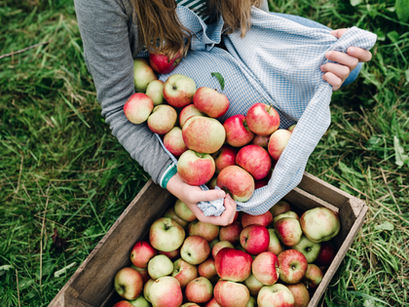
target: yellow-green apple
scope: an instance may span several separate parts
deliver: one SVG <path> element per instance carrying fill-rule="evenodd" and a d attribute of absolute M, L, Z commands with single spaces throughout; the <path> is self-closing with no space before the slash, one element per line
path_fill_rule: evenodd
<path fill-rule="evenodd" d="M 288 131 L 293 132 L 294 128 L 295 130 L 296 124 L 294 124 L 287 128 Z"/>
<path fill-rule="evenodd" d="M 144 284 L 147 280 L 151 279 L 150 278 L 147 270 L 147 267 L 143 268 L 138 267 L 132 264 L 131 267 L 135 269 L 135 270 L 139 272 L 142 278 Z"/>
<path fill-rule="evenodd" d="M 124 267 L 117 272 L 114 278 L 114 287 L 117 293 L 122 297 L 128 300 L 134 299 L 138 297 L 142 290 L 143 285 L 143 281 L 141 276 L 139 272 L 134 269 L 130 267 Z"/>
<path fill-rule="evenodd" d="M 176 278 L 169 276 L 163 276 L 154 281 L 150 287 L 149 294 L 150 300 L 153 306 L 158 307 L 178 307 L 182 304 L 183 298 L 182 290 L 178 281 Z"/>
<path fill-rule="evenodd" d="M 196 84 L 194 80 L 187 76 L 180 74 L 172 74 L 165 82 L 163 92 L 165 100 L 172 106 L 175 107 L 180 108 L 192 103 L 194 93 L 196 92 Z"/>
<path fill-rule="evenodd" d="M 320 243 L 315 243 L 311 241 L 306 237 L 303 235 L 300 240 L 297 244 L 292 247 L 302 253 L 303 253 L 306 258 L 308 263 L 310 263 L 314 262 L 317 258 L 320 251 Z"/>
<path fill-rule="evenodd" d="M 219 234 L 219 239 L 222 241 L 228 241 L 232 243 L 234 243 L 239 242 L 240 238 L 240 233 L 242 229 L 242 228 L 239 222 L 234 222 L 231 224 L 226 226 L 220 227 Z"/>
<path fill-rule="evenodd" d="M 131 263 L 137 267 L 143 268 L 146 268 L 148 262 L 156 253 L 152 246 L 147 242 L 145 241 L 137 241 L 131 250 L 130 257 Z"/>
<path fill-rule="evenodd" d="M 192 150 L 187 150 L 179 157 L 177 165 L 177 171 L 180 177 L 187 183 L 191 185 L 196 185 L 196 186 L 204 184 L 211 179 L 215 172 L 215 165 L 214 160 L 210 154 L 199 153 Z"/>
<path fill-rule="evenodd" d="M 317 265 L 313 264 L 308 264 L 305 274 L 305 278 L 308 288 L 313 289 L 314 289 L 319 285 L 322 280 L 323 276 L 323 274 L 321 270 Z"/>
<path fill-rule="evenodd" d="M 295 245 L 300 241 L 302 234 L 302 232 L 300 224 L 298 220 L 294 218 L 288 217 L 287 217 L 279 219 L 274 225 L 274 228 L 281 242 L 285 245 L 290 247 Z"/>
<path fill-rule="evenodd" d="M 285 129 L 278 129 L 273 133 L 271 134 L 268 145 L 268 151 L 270 155 L 274 160 L 278 160 L 288 143 L 292 133 Z"/>
<path fill-rule="evenodd" d="M 252 224 L 246 227 L 241 231 L 240 236 L 240 244 L 249 254 L 256 255 L 267 250 L 270 240 L 269 233 L 266 227 L 259 225 Z"/>
<path fill-rule="evenodd" d="M 275 284 L 270 286 L 264 286 L 259 292 L 257 298 L 257 303 L 258 307 L 294 307 L 294 298 L 291 292 L 285 285 L 278 283 Z"/>
<path fill-rule="evenodd" d="M 131 305 L 131 306 L 136 307 L 150 307 L 151 305 L 142 295 L 140 296 L 134 300 L 130 301 Z"/>
<path fill-rule="evenodd" d="M 164 99 L 163 96 L 163 92 L 164 82 L 160 80 L 153 80 L 147 86 L 145 94 L 151 98 L 155 106 L 163 103 Z"/>
<path fill-rule="evenodd" d="M 255 189 L 255 185 L 253 177 L 247 171 L 240 167 L 236 165 L 231 165 L 233 166 L 228 166 L 221 170 L 217 177 L 217 186 L 231 194 L 232 198 L 237 201 L 244 202 L 250 199 Z"/>
<path fill-rule="evenodd" d="M 171 260 L 165 255 L 161 254 L 159 254 L 150 259 L 148 263 L 148 271 L 149 275 L 152 279 L 156 279 L 160 277 L 169 275 L 172 273 L 173 269 L 173 264 Z"/>
<path fill-rule="evenodd" d="M 175 249 L 177 250 L 167 252 L 161 251 L 159 253 L 167 256 L 168 258 L 173 259 L 174 259 L 180 256 L 180 249 Z"/>
<path fill-rule="evenodd" d="M 180 111 L 179 118 L 179 124 L 182 129 L 187 120 L 194 116 L 204 116 L 204 114 L 197 109 L 194 105 L 195 104 L 190 104 L 186 106 Z"/>
<path fill-rule="evenodd" d="M 226 247 L 233 248 L 234 248 L 233 244 L 231 242 L 227 241 L 219 241 L 212 247 L 212 251 L 211 251 L 213 258 L 215 258 L 218 252 L 222 249 Z"/>
<path fill-rule="evenodd" d="M 123 106 L 123 110 L 126 117 L 131 123 L 136 124 L 140 124 L 146 121 L 151 113 L 154 107 L 152 99 L 144 93 L 136 93 L 131 95 Z"/>
<path fill-rule="evenodd" d="M 219 305 L 214 297 L 204 306 L 207 307 L 221 307 L 221 305 Z"/>
<path fill-rule="evenodd" d="M 160 53 L 150 53 L 149 56 L 149 63 L 153 70 L 158 73 L 161 74 L 167 74 L 173 71 L 175 67 L 179 64 L 182 59 L 182 55 L 180 52 L 175 55 L 176 56 L 170 57 L 167 55 Z"/>
<path fill-rule="evenodd" d="M 158 219 L 151 225 L 149 235 L 149 241 L 154 248 L 160 251 L 168 252 L 173 251 L 179 248 L 182 244 L 184 240 L 185 236 L 185 232 L 183 227 L 170 218 L 163 217 Z"/>
<path fill-rule="evenodd" d="M 283 248 L 279 239 L 274 229 L 272 228 L 268 228 L 269 235 L 270 241 L 269 239 L 269 244 L 267 250 L 274 253 L 276 255 L 277 255 L 283 251 Z"/>
<path fill-rule="evenodd" d="M 247 126 L 247 124 L 245 116 L 241 114 L 237 114 L 226 119 L 223 125 L 226 132 L 226 142 L 230 145 L 234 147 L 241 147 L 251 142 L 254 136 Z"/>
<path fill-rule="evenodd" d="M 149 279 L 144 285 L 143 290 L 143 295 L 145 299 L 149 302 L 151 302 L 149 295 L 150 289 L 150 288 L 154 282 L 154 280 L 153 279 Z"/>
<path fill-rule="evenodd" d="M 247 112 L 246 117 L 248 126 L 251 131 L 255 134 L 265 136 L 270 135 L 277 130 L 280 124 L 280 117 L 278 113 L 274 108 L 275 107 L 262 103 L 255 103 Z"/>
<path fill-rule="evenodd" d="M 212 284 L 206 277 L 200 276 L 191 281 L 187 284 L 184 292 L 187 300 L 196 303 L 205 303 L 209 301 L 212 297 L 213 293 L 213 288 Z"/>
<path fill-rule="evenodd" d="M 252 266 L 252 273 L 256 279 L 260 282 L 265 285 L 271 285 L 277 282 L 279 275 L 278 269 L 279 265 L 277 256 L 271 252 L 267 251 L 261 253 L 257 255 L 253 261 Z"/>
<path fill-rule="evenodd" d="M 178 157 L 184 152 L 188 149 L 183 140 L 182 131 L 180 127 L 175 126 L 168 132 L 164 135 L 163 140 L 164 146 L 176 157 Z"/>
<path fill-rule="evenodd" d="M 329 241 L 321 243 L 321 246 L 320 251 L 316 260 L 316 262 L 318 265 L 325 266 L 329 266 L 335 256 L 335 250 L 333 244 Z"/>
<path fill-rule="evenodd" d="M 209 242 L 213 240 L 218 237 L 219 233 L 219 226 L 217 225 L 196 220 L 196 221 L 191 222 L 188 227 L 188 231 L 189 235 L 196 235 L 201 236 L 207 240 Z"/>
<path fill-rule="evenodd" d="M 186 121 L 182 129 L 182 133 L 185 144 L 190 149 L 200 153 L 207 153 L 211 154 L 217 152 L 221 148 L 225 141 L 226 133 L 223 126 L 217 119 L 201 116 L 194 116 Z"/>
<path fill-rule="evenodd" d="M 199 307 L 201 306 L 195 303 L 189 302 L 186 303 L 180 306 L 183 307 Z"/>
<path fill-rule="evenodd" d="M 224 307 L 246 307 L 247 304 L 250 298 L 250 294 L 248 288 L 243 284 L 231 281 L 225 280 L 220 279 L 216 284 L 214 288 L 214 296 L 218 304 Z"/>
<path fill-rule="evenodd" d="M 275 204 L 269 211 L 272 213 L 273 217 L 274 217 L 281 214 L 291 210 L 290 204 L 287 201 L 281 200 Z"/>
<path fill-rule="evenodd" d="M 251 272 L 251 264 L 253 260 L 251 256 L 247 253 L 243 251 L 237 249 L 225 247 L 218 252 L 215 257 L 215 265 L 218 276 L 222 279 L 240 282 L 246 280 L 250 276 Z"/>
<path fill-rule="evenodd" d="M 273 219 L 272 214 L 268 211 L 263 214 L 257 215 L 252 215 L 245 213 L 243 213 L 241 219 L 241 223 L 243 228 L 253 224 L 260 225 L 266 227 L 271 223 Z"/>
<path fill-rule="evenodd" d="M 298 214 L 294 211 L 291 211 L 291 210 L 277 215 L 273 217 L 273 224 L 274 224 L 279 220 L 283 218 L 293 218 L 299 220 Z"/>
<path fill-rule="evenodd" d="M 206 260 L 210 253 L 210 247 L 207 240 L 200 236 L 194 235 L 192 236 L 188 236 L 183 243 L 181 250 L 181 258 L 191 264 L 196 265 L 201 263 Z"/>
<path fill-rule="evenodd" d="M 231 165 L 235 165 L 237 163 L 235 162 L 237 151 L 233 148 L 227 145 L 223 145 L 216 157 L 215 160 L 216 167 L 216 171 L 219 172 L 224 168 Z"/>
<path fill-rule="evenodd" d="M 250 296 L 248 303 L 247 302 L 246 307 L 255 307 L 256 305 L 256 300 L 255 298 Z"/>
<path fill-rule="evenodd" d="M 279 269 L 280 274 L 279 275 L 280 280 L 286 283 L 291 284 L 295 284 L 301 281 L 305 274 L 307 269 L 308 263 L 304 255 L 300 252 L 294 249 L 285 250 L 278 255 Z"/>
<path fill-rule="evenodd" d="M 198 275 L 197 267 L 187 262 L 180 258 L 174 262 L 172 276 L 176 278 L 179 282 L 182 288 L 186 286 L 191 280 L 195 279 Z"/>
<path fill-rule="evenodd" d="M 258 145 L 251 144 L 243 147 L 239 150 L 236 156 L 236 164 L 240 166 L 249 172 L 253 176 L 255 180 L 259 180 L 264 178 L 268 175 L 271 170 L 272 165 L 270 157 L 268 153 L 265 149 Z"/>
<path fill-rule="evenodd" d="M 121 301 L 120 301 L 114 304 L 113 307 L 134 307 L 129 301 L 123 300 Z"/>
<path fill-rule="evenodd" d="M 267 149 L 268 146 L 269 136 L 255 135 L 252 141 L 252 144 L 258 145 L 262 147 Z"/>
<path fill-rule="evenodd" d="M 197 109 L 209 116 L 213 118 L 217 118 L 224 115 L 227 111 L 229 107 L 229 101 L 226 95 L 223 94 L 214 89 L 207 87 L 199 87 L 196 91 L 193 97 L 193 102 Z"/>
<path fill-rule="evenodd" d="M 291 285 L 287 285 L 288 289 L 290 290 L 294 297 L 294 307 L 307 307 L 310 300 L 310 297 L 309 292 L 305 285 L 302 283 L 299 283 Z"/>
<path fill-rule="evenodd" d="M 145 59 L 141 58 L 138 58 L 134 60 L 134 65 L 133 69 L 134 73 L 134 80 L 135 90 L 138 92 L 145 92 L 147 87 L 150 82 L 157 79 L 157 77 L 154 72 Z"/>
<path fill-rule="evenodd" d="M 174 206 L 174 210 L 177 215 L 184 220 L 188 222 L 192 222 L 192 221 L 196 220 L 196 217 L 189 207 L 183 202 L 179 199 L 177 199 Z"/>
<path fill-rule="evenodd" d="M 171 130 L 174 126 L 176 122 L 177 118 L 177 114 L 176 110 L 172 107 L 163 103 L 162 105 L 155 106 L 152 112 L 149 116 L 147 121 L 149 129 L 155 133 L 161 134 L 161 135 L 165 134 Z"/>
<path fill-rule="evenodd" d="M 300 223 L 303 231 L 306 237 L 312 241 L 318 243 L 328 241 L 334 237 L 339 233 L 340 229 L 340 222 L 337 214 L 336 214 L 331 210 L 327 208 L 323 207 L 318 207 L 307 210 L 303 213 L 300 219 Z"/>
<path fill-rule="evenodd" d="M 259 291 L 264 285 L 259 281 L 257 279 L 254 275 L 255 274 L 251 274 L 244 282 L 247 287 L 249 290 L 251 295 L 256 296 L 258 296 L 257 295 Z"/>
<path fill-rule="evenodd" d="M 163 216 L 166 217 L 168 217 L 172 219 L 176 222 L 183 227 L 185 227 L 188 223 L 188 222 L 182 219 L 179 216 L 178 217 L 171 206 L 164 214 Z"/>

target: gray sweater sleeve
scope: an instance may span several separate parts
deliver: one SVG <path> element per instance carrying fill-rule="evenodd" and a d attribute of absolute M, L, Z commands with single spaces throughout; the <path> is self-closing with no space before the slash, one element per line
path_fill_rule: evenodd
<path fill-rule="evenodd" d="M 134 125 L 127 120 L 123 111 L 123 106 L 129 96 L 134 93 L 133 74 L 133 59 L 129 36 L 130 18 L 121 0 L 74 0 L 75 8 L 84 50 L 84 57 L 88 68 L 93 78 L 97 94 L 97 99 L 102 107 L 102 114 L 109 125 L 113 134 L 130 154 L 132 158 L 136 160 L 152 178 L 158 184 L 163 174 L 172 162 L 161 146 L 158 139 L 148 128 L 146 124 Z"/>

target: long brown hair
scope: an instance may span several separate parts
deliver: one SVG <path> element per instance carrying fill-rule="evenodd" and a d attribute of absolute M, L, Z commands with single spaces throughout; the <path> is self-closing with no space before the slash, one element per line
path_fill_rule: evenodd
<path fill-rule="evenodd" d="M 179 23 L 176 13 L 176 0 L 130 0 L 135 11 L 135 15 L 139 29 L 140 42 L 151 52 L 161 52 L 171 56 L 181 51 L 184 53 L 187 51 L 192 33 Z M 244 36 L 250 27 L 250 10 L 252 5 L 259 6 L 261 1 L 259 0 L 207 0 L 209 14 L 213 19 L 222 16 L 224 20 L 224 26 L 227 32 L 230 33 L 236 30 L 240 29 L 241 35 Z"/>

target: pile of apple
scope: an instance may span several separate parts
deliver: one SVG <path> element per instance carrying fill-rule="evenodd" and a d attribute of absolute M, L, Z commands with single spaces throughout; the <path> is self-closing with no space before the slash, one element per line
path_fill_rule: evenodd
<path fill-rule="evenodd" d="M 255 216 L 243 213 L 237 213 L 234 223 L 223 227 L 198 221 L 186 204 L 178 200 L 164 215 L 150 224 L 149 241 L 137 241 L 130 253 L 131 266 L 120 269 L 114 279 L 114 285 L 117 293 L 125 299 L 116 303 L 113 307 L 152 306 L 156 307 L 197 306 L 213 307 L 217 306 L 234 307 L 276 307 L 307 306 L 311 295 L 323 278 L 323 274 L 336 254 L 331 240 L 340 231 L 340 222 L 337 214 L 324 207 L 317 207 L 301 212 L 300 218 L 287 201 L 282 200 L 264 214 Z"/>
<path fill-rule="evenodd" d="M 162 136 L 164 146 L 178 159 L 177 169 L 178 173 L 185 182 L 191 185 L 197 185 L 208 184 L 212 187 L 217 186 L 229 192 L 234 200 L 244 202 L 250 198 L 256 188 L 266 185 L 274 164 L 279 158 L 288 142 L 295 125 L 287 129 L 279 129 L 280 121 L 279 113 L 271 106 L 263 103 L 256 103 L 248 110 L 246 115 L 240 114 L 229 117 L 222 123 L 218 119 L 226 113 L 229 107 L 229 101 L 226 95 L 214 89 L 207 87 L 196 88 L 195 81 L 187 76 L 179 74 L 171 74 L 166 81 L 157 80 L 155 72 L 168 72 L 172 70 L 175 64 L 159 56 L 151 56 L 149 64 L 143 59 L 135 59 L 134 64 L 134 77 L 136 93 L 131 96 L 124 105 L 124 112 L 129 121 L 135 124 L 140 124 L 146 122 L 150 130 Z"/>

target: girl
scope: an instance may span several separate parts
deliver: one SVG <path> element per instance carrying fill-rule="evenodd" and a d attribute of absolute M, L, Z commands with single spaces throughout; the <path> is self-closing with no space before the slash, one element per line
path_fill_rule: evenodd
<path fill-rule="evenodd" d="M 219 53 L 228 58 L 232 56 L 232 48 L 225 48 L 226 38 L 231 33 L 239 33 L 242 38 L 250 31 L 252 10 L 263 10 L 268 13 L 267 0 L 75 0 L 76 13 L 84 48 L 84 57 L 95 84 L 97 93 L 97 98 L 102 107 L 102 114 L 119 141 L 130 154 L 151 176 L 153 180 L 189 206 L 200 221 L 221 225 L 226 225 L 232 222 L 236 212 L 236 203 L 223 190 L 214 190 L 202 191 L 199 187 L 186 184 L 178 175 L 174 164 L 166 153 L 155 135 L 144 125 L 133 125 L 126 119 L 122 108 L 128 97 L 134 93 L 133 72 L 133 59 L 138 56 L 147 55 L 147 51 L 156 53 L 160 52 L 172 56 L 180 52 L 189 56 L 180 63 L 188 63 L 190 50 L 195 49 L 195 57 L 217 57 Z M 329 62 L 321 66 L 323 73 L 322 78 L 336 90 L 344 83 L 349 83 L 360 71 L 356 68 L 359 62 L 365 62 L 371 60 L 371 53 L 365 49 L 350 47 L 346 53 L 333 51 L 326 53 Z M 197 206 L 197 202 L 214 200 L 224 198 L 224 213 L 219 216 L 205 216 Z M 281 14 L 286 18 L 294 20 L 299 23 L 318 28 L 324 26 L 300 17 Z M 339 39 L 347 29 L 341 29 L 330 32 Z M 243 95 L 252 95 L 252 89 L 243 85 Z M 236 60 L 228 63 L 235 67 Z M 201 67 L 193 67 L 193 72 Z M 235 101 L 229 100 L 233 106 Z"/>

